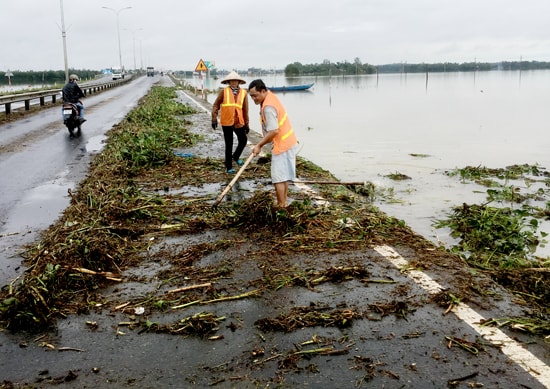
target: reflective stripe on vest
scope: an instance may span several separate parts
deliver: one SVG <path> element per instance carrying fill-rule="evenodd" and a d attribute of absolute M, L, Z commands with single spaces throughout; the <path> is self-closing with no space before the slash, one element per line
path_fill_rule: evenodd
<path fill-rule="evenodd" d="M 266 121 L 263 109 L 264 106 L 271 106 L 275 108 L 277 112 L 278 121 L 279 131 L 277 135 L 273 140 L 274 147 L 273 148 L 273 153 L 278 154 L 282 153 L 290 149 L 298 143 L 293 129 L 289 120 L 285 109 L 276 96 L 271 92 L 268 93 L 262 104 L 261 115 L 264 129 Z"/>
<path fill-rule="evenodd" d="M 230 87 L 226 87 L 224 90 L 224 96 L 222 104 L 220 106 L 220 124 L 223 126 L 232 126 L 236 124 L 245 125 L 242 109 L 244 101 L 246 97 L 246 93 L 243 89 L 239 89 L 237 96 L 234 96 L 232 91 Z"/>

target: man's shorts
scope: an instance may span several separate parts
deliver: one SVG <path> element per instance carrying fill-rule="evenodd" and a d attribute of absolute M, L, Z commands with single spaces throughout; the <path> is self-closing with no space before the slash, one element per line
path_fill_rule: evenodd
<path fill-rule="evenodd" d="M 280 183 L 290 181 L 294 181 L 296 178 L 296 157 L 298 149 L 298 143 L 295 146 L 288 150 L 280 154 L 272 154 L 271 167 L 271 176 L 273 184 Z"/>

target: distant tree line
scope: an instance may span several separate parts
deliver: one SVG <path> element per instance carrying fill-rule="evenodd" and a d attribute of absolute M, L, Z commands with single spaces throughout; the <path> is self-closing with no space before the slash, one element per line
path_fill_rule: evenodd
<path fill-rule="evenodd" d="M 15 85 L 48 85 L 65 84 L 65 70 L 47 70 L 45 71 L 10 71 L 12 74 L 11 79 L 11 83 Z M 92 79 L 102 72 L 95 70 L 87 70 L 69 69 L 69 74 L 77 74 L 81 80 Z M 5 75 L 8 71 L 2 71 L 0 75 L 3 78 L 0 85 L 8 85 L 8 79 Z"/>
<path fill-rule="evenodd" d="M 312 75 L 348 75 L 371 74 L 376 73 L 376 66 L 361 63 L 360 59 L 356 58 L 353 63 L 345 61 L 343 62 L 333 62 L 326 60 L 319 64 L 301 64 L 300 62 L 296 62 L 289 64 L 285 67 L 285 76 Z"/>
<path fill-rule="evenodd" d="M 527 70 L 550 69 L 550 62 L 532 61 L 506 61 L 494 63 L 475 62 L 455 63 L 437 63 L 429 64 L 423 63 L 417 64 L 399 63 L 380 65 L 376 66 L 362 63 L 358 57 L 352 62 L 333 62 L 326 60 L 319 64 L 303 64 L 296 62 L 287 65 L 284 71 L 286 76 L 292 76 L 315 75 L 323 76 L 332 75 L 354 75 L 384 73 L 414 73 L 437 72 L 459 72 L 478 71 L 501 70 Z"/>

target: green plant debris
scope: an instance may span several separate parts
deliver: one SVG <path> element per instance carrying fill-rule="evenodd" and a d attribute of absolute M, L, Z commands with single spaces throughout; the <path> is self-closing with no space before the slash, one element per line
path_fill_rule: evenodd
<path fill-rule="evenodd" d="M 452 293 L 447 291 L 442 291 L 432 296 L 431 300 L 441 306 L 446 308 L 444 315 L 451 311 L 453 307 L 459 304 L 463 299 L 463 297 L 459 297 Z"/>
<path fill-rule="evenodd" d="M 375 312 L 379 314 L 383 317 L 390 314 L 394 314 L 398 317 L 403 319 L 407 319 L 407 314 L 413 311 L 413 309 L 409 308 L 408 304 L 404 301 L 395 301 L 395 300 L 388 303 L 384 303 L 380 302 L 372 304 L 369 304 L 369 311 Z"/>
<path fill-rule="evenodd" d="M 227 318 L 223 317 L 218 317 L 214 314 L 210 312 L 201 312 L 172 323 L 163 325 L 158 323 L 147 321 L 139 324 L 142 328 L 140 332 L 147 332 L 168 333 L 174 335 L 191 335 L 204 337 L 216 332 L 219 328 L 219 324 Z"/>
<path fill-rule="evenodd" d="M 404 240 L 411 233 L 403 224 L 378 212 L 365 196 L 356 196 L 353 207 L 339 208 L 338 202 L 347 203 L 342 186 L 324 187 L 323 195 L 334 200 L 329 207 L 317 207 L 307 195 L 297 193 L 295 201 L 286 209 L 275 209 L 270 191 L 259 191 L 240 201 L 224 203 L 214 210 L 207 202 L 208 198 L 182 194 L 159 195 L 159 190 L 186 185 L 201 185 L 223 182 L 225 178 L 222 158 L 181 158 L 174 155 L 173 149 L 193 146 L 200 138 L 187 130 L 183 116 L 195 112 L 187 106 L 175 102 L 175 88 L 153 87 L 150 92 L 124 120 L 109 131 L 106 148 L 93 160 L 88 177 L 71 194 L 71 203 L 58 222 L 45 232 L 38 243 L 27 251 L 28 274 L 2 290 L 0 297 L 0 321 L 3 327 L 14 329 L 40 329 L 53 325 L 57 319 L 76 312 L 84 313 L 95 307 L 87 301 L 99 300 L 96 291 L 114 281 L 102 274 L 118 274 L 154 256 L 165 259 L 198 282 L 219 280 L 232 274 L 232 266 L 194 267 L 197 260 L 237 244 L 233 239 L 223 240 L 207 245 L 190 246 L 182 253 L 147 253 L 155 236 L 193 234 L 214 230 L 239 231 L 242 237 L 282 252 L 356 250 L 381 240 Z M 201 291 L 189 291 L 180 296 L 164 295 L 162 291 L 145 297 L 139 296 L 131 303 L 143 302 L 149 309 L 162 310 L 199 301 L 222 299 L 240 293 L 218 293 L 216 287 Z M 300 157 L 297 164 L 302 178 L 309 179 L 335 180 L 329 173 Z M 269 174 L 269 164 L 257 163 L 243 174 L 243 179 Z M 178 281 L 170 271 L 159 273 L 165 287 Z M 318 273 L 309 282 L 331 282 L 326 274 Z M 75 272 L 70 269 L 88 269 L 87 273 Z M 341 223 L 353 219 L 353 224 Z"/>
<path fill-rule="evenodd" d="M 57 317 L 62 317 L 70 312 L 82 311 L 79 301 L 86 301 L 97 287 L 108 282 L 104 277 L 75 273 L 69 269 L 80 268 L 118 273 L 120 269 L 136 261 L 140 251 L 146 250 L 146 243 L 138 238 L 151 229 L 151 224 L 158 225 L 165 220 L 165 213 L 170 211 L 163 199 L 140 191 L 132 178 L 142 170 L 158 168 L 170 163 L 174 158 L 170 147 L 192 145 L 197 139 L 187 131 L 175 117 L 194 111 L 174 102 L 175 92 L 173 88 L 154 87 L 125 120 L 110 130 L 107 144 L 104 151 L 94 159 L 89 176 L 81 183 L 77 192 L 71 194 L 71 205 L 58 222 L 44 234 L 40 243 L 28 251 L 28 262 L 29 272 L 10 295 L 4 296 L 0 312 L 3 325 L 9 328 L 41 328 L 51 325 Z M 55 268 L 55 277 L 50 276 Z"/>
<path fill-rule="evenodd" d="M 180 188 L 218 188 L 227 181 L 222 156 L 181 158 L 173 149 L 191 148 L 202 139 L 187 130 L 185 117 L 194 110 L 175 101 L 175 88 L 154 87 L 127 118 L 110 130 L 106 147 L 93 161 L 87 178 L 71 194 L 71 203 L 61 217 L 27 252 L 27 272 L 0 292 L 0 323 L 2 327 L 17 330 L 43 330 L 67 315 L 105 309 L 125 314 L 139 307 L 148 315 L 145 321 L 125 318 L 119 322 L 142 331 L 194 334 L 208 336 L 216 331 L 221 315 L 203 313 L 175 323 L 161 325 L 161 314 L 175 315 L 185 308 L 191 310 L 206 306 L 215 309 L 238 299 L 247 304 L 256 299 L 265 302 L 278 290 L 287 287 L 307 287 L 314 293 L 328 285 L 351 282 L 363 288 L 375 282 L 365 264 L 370 248 L 380 245 L 405 246 L 418 256 L 410 262 L 414 268 L 445 267 L 463 264 L 456 255 L 446 253 L 412 232 L 402 221 L 385 215 L 372 206 L 372 198 L 381 191 L 367 182 L 364 192 L 344 185 L 316 185 L 317 193 L 291 192 L 293 202 L 285 210 L 274 206 L 272 187 L 250 191 L 237 199 L 228 199 L 215 208 L 209 204 L 214 197 L 207 189 L 188 193 Z M 267 331 L 291 331 L 306 327 L 346 327 L 356 320 L 369 319 L 368 314 L 339 305 L 335 308 L 314 306 L 289 308 L 289 313 L 257 322 Z M 101 294 L 106 286 L 128 281 L 156 285 L 140 294 L 115 301 Z M 368 310 L 380 320 L 390 313 L 404 319 L 412 310 L 410 301 L 385 301 L 369 305 Z M 301 180 L 336 181 L 329 173 L 298 157 L 297 168 Z M 269 157 L 257 158 L 241 176 L 242 181 L 257 182 L 258 177 L 269 177 Z M 471 278 L 466 277 L 453 286 L 453 295 L 462 297 L 472 290 Z M 154 263 L 161 267 L 155 274 L 132 274 L 136 269 Z M 160 243 L 171 238 L 187 243 L 164 248 Z M 530 295 L 532 290 L 515 283 L 514 288 L 517 294 Z M 185 289 L 188 285 L 208 284 L 208 287 Z M 287 353 L 288 362 L 303 355 Z M 339 262 L 330 262 L 333 254 L 340 255 Z M 321 204 L 316 201 L 320 195 L 329 201 Z M 380 276 L 380 283 L 395 283 Z M 207 234 L 207 242 L 194 240 Z M 406 294 L 397 286 L 394 292 Z M 232 261 L 224 259 L 229 253 Z M 316 349 L 330 346 L 321 344 Z"/>
<path fill-rule="evenodd" d="M 528 333 L 540 336 L 546 336 L 550 335 L 550 322 L 544 318 L 536 317 L 504 317 L 500 318 L 492 318 L 484 321 L 480 324 L 486 326 L 507 327 L 515 331 Z"/>
<path fill-rule="evenodd" d="M 334 283 L 338 283 L 354 279 L 358 279 L 364 282 L 369 276 L 369 271 L 360 266 L 355 266 L 345 267 L 339 266 L 321 270 L 315 269 L 304 270 L 294 269 L 289 269 L 286 271 L 271 275 L 271 283 L 277 290 L 283 287 L 302 286 L 312 288 L 317 285 L 329 282 Z"/>
<path fill-rule="evenodd" d="M 460 239 L 459 245 L 455 246 L 456 251 L 462 253 L 470 264 L 482 268 L 489 268 L 490 265 L 503 268 L 530 267 L 534 264 L 529 259 L 529 255 L 539 242 L 536 232 L 538 224 L 537 219 L 525 218 L 523 211 L 506 208 L 498 208 L 494 207 L 462 204 L 464 205 L 454 208 L 454 212 L 447 221 L 442 221 L 437 227 L 449 227 L 452 231 L 452 236 Z"/>
<path fill-rule="evenodd" d="M 332 326 L 342 328 L 350 326 L 353 320 L 361 317 L 361 315 L 352 309 L 331 309 L 330 307 L 318 306 L 310 306 L 308 307 L 294 307 L 286 314 L 281 314 L 274 318 L 265 318 L 257 320 L 255 324 L 259 329 L 265 332 L 270 331 L 292 332 L 300 328 L 319 326 L 323 327 Z"/>
<path fill-rule="evenodd" d="M 416 153 L 410 153 L 409 155 L 414 157 L 423 158 L 431 157 L 432 156 L 428 154 Z"/>
<path fill-rule="evenodd" d="M 475 167 L 471 166 L 468 166 L 464 168 L 458 168 L 447 172 L 446 174 L 450 176 L 458 176 L 463 180 L 476 181 L 482 179 L 493 177 L 500 179 L 505 179 L 509 180 L 513 179 L 517 179 L 526 175 L 540 176 L 544 176 L 548 177 L 548 173 L 541 167 L 537 165 L 532 165 L 524 164 L 522 165 L 512 165 L 505 168 L 491 168 L 480 166 Z"/>
<path fill-rule="evenodd" d="M 450 348 L 456 346 L 465 350 L 475 355 L 478 355 L 480 350 L 484 350 L 483 345 L 477 342 L 471 342 L 465 339 L 452 336 L 445 336 L 447 343 L 447 347 Z"/>
<path fill-rule="evenodd" d="M 446 173 L 450 176 L 459 176 L 462 181 L 474 181 L 479 184 L 488 186 L 486 203 L 479 205 L 464 204 L 453 208 L 447 219 L 439 220 L 433 224 L 435 228 L 449 228 L 452 237 L 458 239 L 458 243 L 449 250 L 458 254 L 471 266 L 488 272 L 492 278 L 517 295 L 529 301 L 547 314 L 550 299 L 546 291 L 550 286 L 550 280 L 548 276 L 550 268 L 550 259 L 541 258 L 535 255 L 537 247 L 546 245 L 548 233 L 540 228 L 542 221 L 548 218 L 549 213 L 548 188 L 548 172 L 541 166 L 524 164 L 510 166 L 500 169 L 481 167 L 467 167 Z M 517 180 L 523 180 L 523 185 Z M 546 205 L 540 207 L 541 202 Z"/>
<path fill-rule="evenodd" d="M 395 181 L 410 180 L 411 178 L 411 177 L 399 172 L 394 172 L 396 173 L 391 173 L 385 176 L 386 177 L 390 179 Z"/>

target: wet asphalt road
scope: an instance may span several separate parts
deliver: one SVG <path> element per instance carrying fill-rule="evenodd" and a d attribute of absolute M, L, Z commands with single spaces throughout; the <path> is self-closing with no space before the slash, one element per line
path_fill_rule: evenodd
<path fill-rule="evenodd" d="M 75 388 L 159 388 L 214 387 L 277 387 L 275 381 L 279 373 L 276 362 L 257 363 L 277 353 L 284 353 L 315 336 L 341 340 L 339 347 L 349 347 L 351 354 L 342 356 L 319 356 L 304 362 L 302 373 L 286 375 L 280 387 L 323 388 L 374 387 L 379 388 L 445 388 L 449 379 L 473 376 L 458 383 L 457 388 L 479 387 L 494 388 L 545 388 L 549 376 L 538 377 L 541 372 L 528 372 L 464 321 L 459 313 L 442 315 L 442 309 L 426 302 L 430 295 L 430 280 L 401 271 L 404 265 L 398 261 L 412 254 L 405 249 L 396 252 L 384 247 L 322 259 L 303 255 L 303 262 L 343 264 L 347 261 L 364 261 L 375 278 L 388 278 L 396 281 L 396 286 L 380 284 L 364 285 L 358 281 L 321 285 L 314 290 L 286 288 L 275 291 L 266 299 L 253 299 L 220 304 L 215 312 L 228 318 L 218 331 L 224 338 L 218 341 L 142 333 L 116 325 L 129 319 L 129 314 L 122 312 L 97 312 L 60 321 L 57 330 L 42 337 L 0 333 L 0 381 L 33 384 L 37 387 Z M 70 139 L 60 120 L 57 108 L 0 128 L 0 253 L 2 285 L 21 272 L 20 261 L 16 254 L 22 243 L 32 242 L 40 231 L 53 222 L 68 203 L 67 191 L 84 177 L 90 157 L 100 150 L 104 133 L 122 118 L 146 92 L 154 80 L 144 77 L 127 85 L 86 99 L 88 121 L 80 138 Z M 345 302 L 350 306 L 360 306 L 390 299 L 396 288 L 403 288 L 411 300 L 418 302 L 418 309 L 405 320 L 396 317 L 374 318 L 358 321 L 350 329 L 324 328 L 308 328 L 288 334 L 269 333 L 259 337 L 253 323 L 260 318 L 274 315 L 290 306 L 322 301 L 332 306 Z M 229 261 L 237 267 L 234 272 L 246 280 L 261 276 L 255 264 L 242 261 L 248 247 L 244 247 L 203 259 L 210 263 Z M 159 287 L 156 283 L 128 282 L 124 287 L 117 285 L 102 292 L 106 299 L 120 301 L 151 292 Z M 195 129 L 205 137 L 208 149 L 184 150 L 197 154 L 220 149 L 221 136 L 210 131 L 207 111 L 194 115 Z M 445 336 L 483 340 L 487 349 L 475 356 L 457 347 L 446 348 Z M 521 313 L 521 309 L 506 298 L 492 307 L 481 304 L 473 307 L 487 317 Z M 549 352 L 547 344 L 513 332 L 510 336 L 521 340 L 520 349 L 529 342 L 531 354 L 548 364 Z M 188 244 L 205 243 L 222 238 L 214 233 L 187 237 L 188 241 L 166 241 L 164 245 L 177 247 Z M 126 275 L 151 276 L 168 264 L 146 263 Z M 182 317 L 179 311 L 150 319 L 169 322 Z M 374 367 L 377 376 L 371 381 L 367 380 L 367 359 Z M 266 352 L 263 357 L 251 358 L 252 351 L 261 348 Z M 97 321 L 98 329 L 91 332 L 84 321 Z M 199 312 L 205 308 L 197 307 L 186 311 L 186 315 Z M 445 281 L 444 275 L 431 274 L 432 279 Z M 237 331 L 229 330 L 229 322 L 237 323 Z"/>
<path fill-rule="evenodd" d="M 104 134 L 127 114 L 147 92 L 156 78 L 142 77 L 132 82 L 85 98 L 86 114 L 88 121 L 83 125 L 81 136 L 71 138 L 61 119 L 60 108 L 50 108 L 16 122 L 0 125 L 0 283 L 4 285 L 20 273 L 20 260 L 17 253 L 21 244 L 32 242 L 36 237 L 38 232 L 48 227 L 68 204 L 68 189 L 73 189 L 86 173 L 90 156 L 100 150 Z"/>

